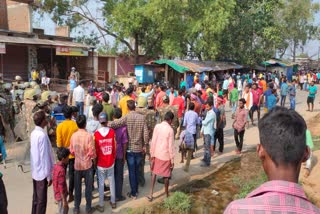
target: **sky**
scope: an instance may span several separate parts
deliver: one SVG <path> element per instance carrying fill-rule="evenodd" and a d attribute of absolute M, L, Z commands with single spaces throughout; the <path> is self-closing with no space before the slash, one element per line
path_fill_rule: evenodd
<path fill-rule="evenodd" d="M 50 16 L 46 15 L 42 16 L 41 18 L 38 14 L 34 14 L 33 19 L 33 27 L 36 28 L 40 28 L 45 30 L 45 34 L 52 35 L 56 34 L 55 33 L 55 24 L 50 18 Z M 310 40 L 312 41 L 307 41 L 306 45 L 303 48 L 304 53 L 307 53 L 309 57 L 310 57 L 317 60 L 320 55 L 320 44 L 319 40 Z M 98 35 L 99 34 L 94 26 L 93 24 L 91 25 L 87 25 L 85 29 L 84 30 L 79 28 L 74 29 L 71 33 L 71 37 L 76 37 L 80 30 L 82 33 L 83 31 L 88 32 L 89 35 L 92 31 L 96 31 Z M 101 17 L 100 15 L 99 8 L 98 10 L 99 5 L 94 0 L 90 0 L 93 2 L 89 4 L 90 6 L 90 12 L 96 17 Z M 284 56 L 284 58 L 290 59 L 292 56 L 291 52 L 289 47 Z M 315 23 L 320 26 L 320 13 L 315 14 Z M 107 41 L 111 44 L 113 44 L 114 40 L 111 36 L 107 37 Z M 299 55 L 303 51 L 298 49 L 297 51 L 297 55 Z M 320 3 L 320 0 L 313 0 L 313 2 L 317 2 Z"/>

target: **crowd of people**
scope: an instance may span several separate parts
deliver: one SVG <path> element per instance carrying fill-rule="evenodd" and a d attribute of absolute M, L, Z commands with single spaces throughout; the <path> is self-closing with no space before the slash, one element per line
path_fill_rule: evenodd
<path fill-rule="evenodd" d="M 130 199 L 135 200 L 139 193 L 139 186 L 145 186 L 145 175 L 144 171 L 146 160 L 150 162 L 151 179 L 150 194 L 146 196 L 149 202 L 153 201 L 153 192 L 156 181 L 164 184 L 166 196 L 169 196 L 169 183 L 174 167 L 174 160 L 177 153 L 175 140 L 179 140 L 179 150 L 182 164 L 186 158 L 184 170 L 189 171 L 190 163 L 199 149 L 199 139 L 203 137 L 203 146 L 204 152 L 201 167 L 210 167 L 213 156 L 224 153 L 224 129 L 227 123 L 226 104 L 232 109 L 235 149 L 235 154 L 242 154 L 245 130 L 259 121 L 259 131 L 269 125 L 268 121 L 276 114 L 289 114 L 290 119 L 298 117 L 294 111 L 284 112 L 284 108 L 278 109 L 277 104 L 280 99 L 280 106 L 285 107 L 287 95 L 290 102 L 289 110 L 295 110 L 297 80 L 289 80 L 281 73 L 253 73 L 225 73 L 223 81 L 212 82 L 207 79 L 202 81 L 195 74 L 194 82 L 190 88 L 182 78 L 179 88 L 158 84 L 150 84 L 139 87 L 132 83 L 126 88 L 118 82 L 106 89 L 96 89 L 91 81 L 86 87 L 73 70 L 69 77 L 68 94 L 59 94 L 46 90 L 42 92 L 36 81 L 26 84 L 18 80 L 11 91 L 14 102 L 18 99 L 24 100 L 22 106 L 19 102 L 17 110 L 23 111 L 26 123 L 26 135 L 30 136 L 31 166 L 33 185 L 32 213 L 46 213 L 48 187 L 53 183 L 54 197 L 60 213 L 68 213 L 69 203 L 74 202 L 74 213 L 79 213 L 82 195 L 82 179 L 85 185 L 86 212 L 91 214 L 95 211 L 104 212 L 105 208 L 106 193 L 110 194 L 110 206 L 116 209 L 116 202 Z M 300 89 L 309 91 L 307 102 L 309 111 L 313 111 L 317 88 L 314 84 L 319 78 L 307 82 L 307 86 Z M 273 153 L 269 148 L 269 139 L 261 141 L 261 157 L 267 156 L 272 158 L 268 162 L 277 168 L 279 163 L 273 159 Z M 126 161 L 129 174 L 130 191 L 124 195 L 123 191 L 124 169 Z M 96 177 L 99 196 L 99 205 L 92 207 L 92 194 Z M 22 98 L 17 91 L 22 84 L 25 90 Z M 309 149 L 303 160 L 311 159 Z M 262 110 L 269 115 L 261 119 Z M 236 208 L 235 202 L 228 211 Z M 302 159 L 292 162 L 301 164 Z M 257 121 L 253 116 L 257 111 Z M 301 73 L 298 79 L 301 85 L 300 76 L 305 74 Z M 317 77 L 311 73 L 310 78 Z M 107 178 L 109 185 L 104 184 Z M 68 171 L 68 186 L 66 181 Z M 56 151 L 56 158 L 52 155 Z"/>

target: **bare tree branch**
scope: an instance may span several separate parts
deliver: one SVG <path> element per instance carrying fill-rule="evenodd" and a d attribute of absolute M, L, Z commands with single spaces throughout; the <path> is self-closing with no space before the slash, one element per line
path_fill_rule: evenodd
<path fill-rule="evenodd" d="M 118 40 L 126 46 L 127 46 L 131 53 L 134 53 L 134 50 L 128 41 L 127 41 L 123 38 L 107 29 L 100 25 L 97 21 L 85 14 L 80 13 L 79 11 L 69 10 L 67 11 L 72 14 L 77 14 L 83 18 L 86 19 L 92 23 L 97 27 L 97 29 L 101 30 L 103 32 L 107 33 L 108 35 L 113 37 Z"/>

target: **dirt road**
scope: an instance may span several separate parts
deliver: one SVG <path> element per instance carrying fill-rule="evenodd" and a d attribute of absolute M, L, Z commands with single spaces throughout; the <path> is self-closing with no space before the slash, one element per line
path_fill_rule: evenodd
<path fill-rule="evenodd" d="M 23 155 L 23 150 L 21 145 L 18 149 L 14 147 L 8 149 L 8 160 L 7 169 L 4 169 L 2 165 L 0 165 L 0 170 L 4 175 L 4 181 L 6 186 L 9 204 L 8 211 L 12 214 L 31 213 L 32 191 L 32 180 L 30 172 L 24 173 L 17 169 L 14 158 L 16 156 L 21 157 Z M 226 162 L 238 156 L 234 154 L 235 144 L 233 138 L 233 129 L 231 128 L 232 122 L 230 109 L 227 105 L 227 125 L 225 129 L 225 147 L 224 154 L 217 156 L 215 155 L 212 160 L 212 166 L 209 168 L 204 168 L 200 167 L 200 161 L 203 155 L 203 148 L 196 152 L 196 159 L 192 160 L 189 173 L 187 173 L 182 170 L 184 164 L 180 164 L 180 155 L 178 152 L 175 159 L 175 168 L 173 172 L 173 177 L 170 182 L 171 188 L 189 181 L 195 178 L 200 178 L 210 174 Z M 126 200 L 117 204 L 117 209 L 113 210 L 113 212 L 118 212 L 125 213 L 126 208 L 130 207 L 132 208 L 146 205 L 149 203 L 145 197 L 149 194 L 150 179 L 149 164 L 147 160 L 145 168 L 145 174 L 146 182 L 145 186 L 139 188 L 139 196 L 137 200 L 133 201 L 129 199 Z M 320 111 L 319 102 L 319 98 L 316 98 L 316 106 L 314 112 L 306 112 L 306 106 L 307 92 L 297 91 L 297 111 L 307 120 L 317 115 Z M 258 134 L 258 130 L 256 126 L 251 126 L 247 131 L 246 129 L 244 144 L 244 150 L 257 145 L 259 141 Z M 52 187 L 50 187 L 48 193 L 48 200 L 47 213 L 51 214 L 56 213 L 57 207 L 54 202 Z M 162 184 L 156 184 L 154 197 L 156 202 L 162 199 L 164 191 Z M 123 193 L 125 194 L 130 190 L 127 169 L 125 169 L 125 176 Z M 96 206 L 98 202 L 98 191 L 93 192 L 94 197 L 92 205 Z M 112 213 L 109 203 L 106 203 L 105 209 L 105 213 Z M 84 212 L 85 199 L 83 193 L 81 210 Z M 70 203 L 70 213 L 72 213 L 73 203 Z M 198 140 L 198 145 L 202 145 L 202 140 Z M 25 169 L 26 170 L 30 169 L 29 165 Z M 289 106 L 288 100 L 286 106 Z"/>

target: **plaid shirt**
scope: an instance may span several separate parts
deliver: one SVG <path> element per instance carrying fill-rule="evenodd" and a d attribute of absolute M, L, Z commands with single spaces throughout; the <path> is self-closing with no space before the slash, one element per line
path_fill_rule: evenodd
<path fill-rule="evenodd" d="M 96 154 L 95 147 L 92 135 L 90 133 L 83 129 L 79 129 L 79 130 L 75 132 L 72 136 L 70 140 L 70 153 L 75 156 L 75 164 L 74 166 L 75 170 L 86 170 L 92 167 L 92 159 L 96 158 Z"/>
<path fill-rule="evenodd" d="M 145 121 L 145 116 L 139 113 L 134 111 L 130 111 L 126 116 L 116 121 L 110 122 L 109 121 L 108 126 L 114 129 L 127 125 L 128 139 L 129 143 L 128 144 L 128 150 L 131 152 L 142 152 L 144 144 L 148 144 L 149 142 L 149 134 L 147 125 Z"/>
<path fill-rule="evenodd" d="M 308 201 L 301 186 L 295 183 L 291 182 L 277 180 L 275 181 L 270 181 L 263 184 L 258 188 L 252 192 L 244 199 L 237 200 L 230 203 L 224 213 L 227 214 L 251 214 L 278 213 L 284 214 L 288 213 L 307 214 L 320 214 L 320 209 L 318 208 Z"/>
<path fill-rule="evenodd" d="M 66 198 L 68 193 L 66 179 L 66 174 L 64 166 L 62 162 L 60 160 L 59 162 L 55 164 L 53 169 L 52 172 L 53 182 L 52 180 L 53 185 L 54 197 L 56 201 L 61 201 L 62 199 L 62 192 Z"/>

